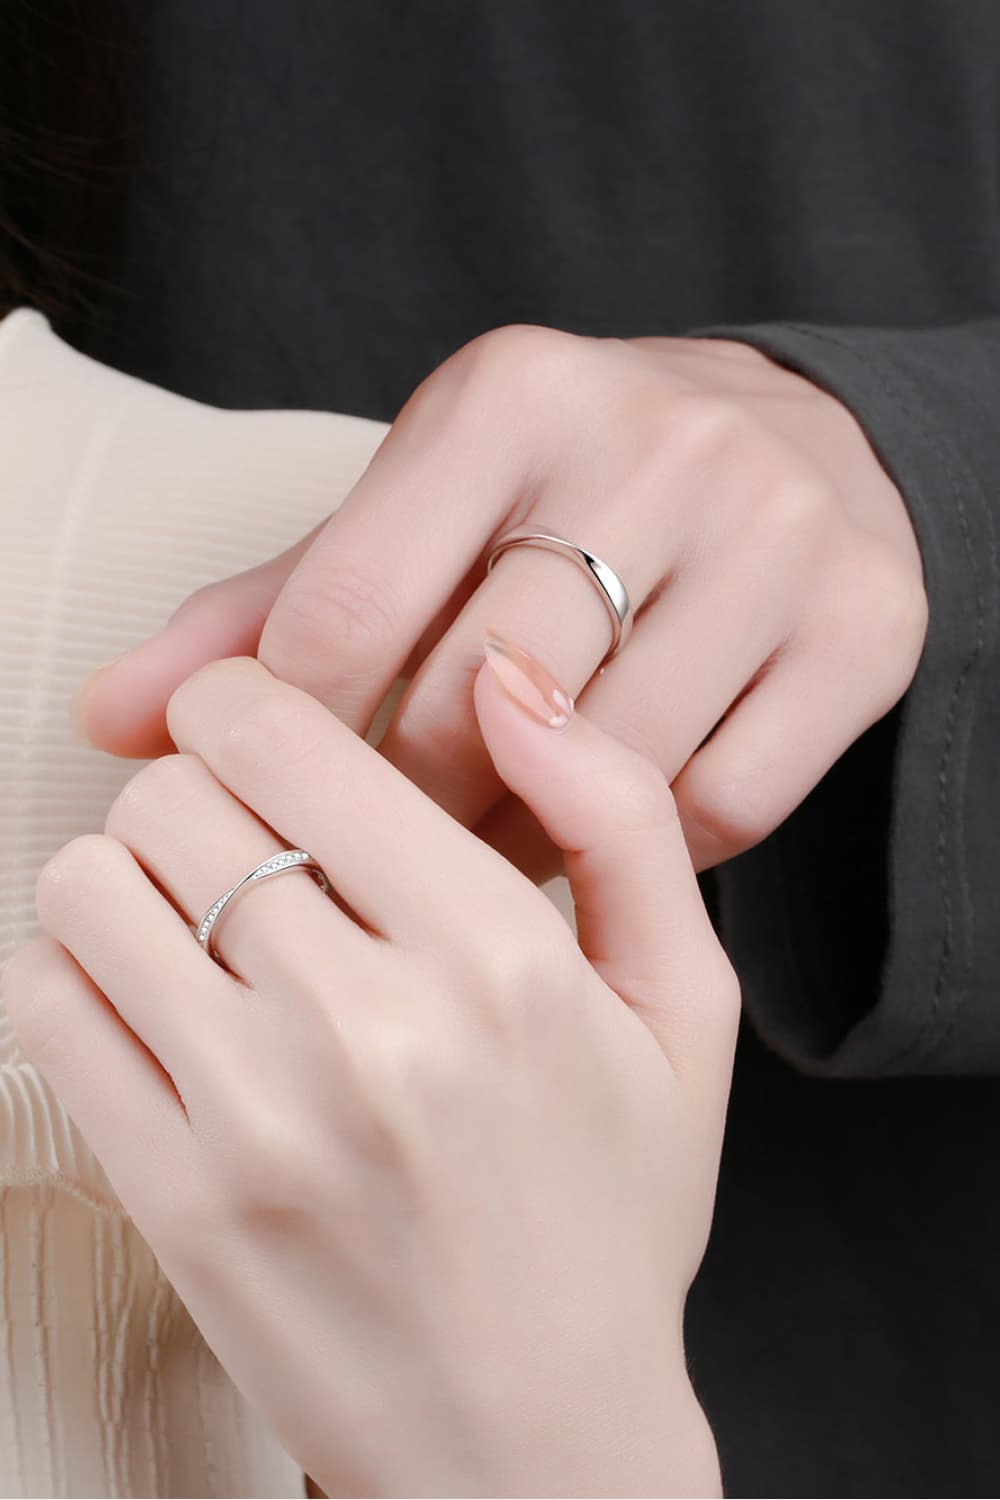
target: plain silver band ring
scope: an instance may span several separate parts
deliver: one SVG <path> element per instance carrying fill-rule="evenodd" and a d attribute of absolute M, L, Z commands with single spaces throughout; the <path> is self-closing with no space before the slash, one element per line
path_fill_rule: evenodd
<path fill-rule="evenodd" d="M 488 557 L 486 570 L 489 575 L 498 558 L 510 548 L 521 545 L 534 545 L 566 556 L 595 583 L 607 610 L 612 628 L 612 643 L 605 659 L 612 657 L 624 647 L 632 630 L 634 616 L 626 587 L 616 572 L 606 563 L 585 549 L 557 535 L 520 526 L 501 538 Z"/>
<path fill-rule="evenodd" d="M 217 959 L 213 947 L 213 938 L 216 925 L 235 897 L 242 892 L 252 883 L 257 883 L 292 869 L 301 869 L 310 874 L 326 895 L 330 890 L 330 882 L 322 868 L 306 850 L 297 849 L 282 851 L 263 862 L 218 898 L 208 910 L 197 927 L 191 928 L 199 944 L 211 958 Z"/>

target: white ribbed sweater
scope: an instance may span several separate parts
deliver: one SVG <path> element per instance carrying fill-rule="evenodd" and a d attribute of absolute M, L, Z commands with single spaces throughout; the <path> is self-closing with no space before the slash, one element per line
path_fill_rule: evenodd
<path fill-rule="evenodd" d="M 0 961 L 35 930 L 33 882 L 40 864 L 67 838 L 102 826 L 104 811 L 134 768 L 74 744 L 67 711 L 75 686 L 86 672 L 157 628 L 192 588 L 261 561 L 290 544 L 338 503 L 367 463 L 384 430 L 379 424 L 313 412 L 230 413 L 204 407 L 99 366 L 62 344 L 38 314 L 22 309 L 0 323 Z M 302 1476 L 230 1385 L 116 1200 L 96 1161 L 32 1066 L 21 1056 L 5 1017 L 0 1020 L 0 1496 L 286 1496 L 302 1493 Z"/>

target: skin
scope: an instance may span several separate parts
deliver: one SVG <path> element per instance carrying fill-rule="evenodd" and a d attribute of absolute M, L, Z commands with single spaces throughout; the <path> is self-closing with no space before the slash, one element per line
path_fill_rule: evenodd
<path fill-rule="evenodd" d="M 848 745 L 907 690 L 928 623 L 919 552 L 903 501 L 851 416 L 834 400 L 745 346 L 708 340 L 582 340 L 541 328 L 500 329 L 463 349 L 417 390 L 344 507 L 287 555 L 193 596 L 164 632 L 98 675 L 81 694 L 77 722 L 93 743 L 133 756 L 182 750 L 140 774 L 113 811 L 106 838 L 70 845 L 42 875 L 38 906 L 52 936 L 17 957 L 4 990 L 27 1049 L 53 1081 L 223 1361 L 330 1492 L 704 1494 L 720 1484 L 711 1438 L 686 1379 L 680 1331 L 684 1298 L 707 1236 L 736 1017 L 736 985 L 702 911 L 692 873 L 749 847 L 781 823 Z M 334 908 L 297 875 L 226 918 L 227 979 L 192 947 L 184 924 L 239 873 L 275 847 L 253 816 L 322 857 L 347 905 Z M 625 578 L 640 616 L 626 652 L 602 668 L 609 626 L 591 586 L 560 558 L 518 548 L 483 582 L 485 556 L 504 531 L 526 520 L 586 543 Z M 487 624 L 533 648 L 586 708 L 563 733 L 530 722 L 480 670 Z M 577 905 L 580 948 L 490 843 L 536 880 L 566 863 Z M 398 674 L 414 678 L 376 756 L 342 729 L 364 730 Z M 252 654 L 299 693 L 243 662 L 198 671 L 211 658 Z"/>
<path fill-rule="evenodd" d="M 921 561 L 905 504 L 852 416 L 834 399 L 744 344 L 712 340 L 579 338 L 547 329 L 514 326 L 478 338 L 435 371 L 408 402 L 362 480 L 329 522 L 280 559 L 192 596 L 164 632 L 91 680 L 79 701 L 78 723 L 92 742 L 121 754 L 150 755 L 170 748 L 164 708 L 172 688 L 212 656 L 254 653 L 277 675 L 314 695 L 343 721 L 362 733 L 399 672 L 414 676 L 381 745 L 382 755 L 437 801 L 538 880 L 559 868 L 559 852 L 499 779 L 478 733 L 471 694 L 484 626 L 494 626 L 544 657 L 590 718 L 652 759 L 671 783 L 695 868 L 712 866 L 752 846 L 781 823 L 853 741 L 903 695 L 919 662 L 928 620 Z M 594 586 L 563 559 L 526 547 L 508 552 L 484 581 L 484 559 L 499 536 L 526 520 L 580 542 L 612 565 L 626 582 L 639 617 L 628 648 L 601 669 L 610 627 Z"/>
<path fill-rule="evenodd" d="M 48 933 L 17 954 L 3 975 L 3 997 L 22 1042 L 96 1150 L 116 1190 L 222 1362 L 325 1491 L 350 1494 L 717 1494 L 721 1483 L 711 1435 L 686 1376 L 681 1332 L 684 1301 L 709 1231 L 739 1005 L 736 981 L 703 909 L 673 797 L 659 768 L 553 697 L 556 728 L 538 718 L 540 670 L 520 697 L 516 654 L 477 671 L 472 706 L 495 772 L 564 853 L 578 915 L 579 939 L 538 889 L 309 696 L 246 658 L 206 666 L 172 695 L 167 722 L 178 751 L 139 771 L 110 810 L 106 832 L 68 844 L 40 874 L 38 909 Z M 275 850 L 277 837 L 318 857 L 339 895 L 332 902 L 303 873 L 284 874 L 235 902 L 218 929 L 223 969 L 198 947 L 189 929 L 219 892 Z"/>

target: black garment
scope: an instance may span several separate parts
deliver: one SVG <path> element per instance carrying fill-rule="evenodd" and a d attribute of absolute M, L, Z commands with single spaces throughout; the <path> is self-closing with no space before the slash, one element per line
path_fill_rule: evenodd
<path fill-rule="evenodd" d="M 1000 472 L 1000 8 L 990 0 L 645 0 L 421 4 L 157 0 L 147 6 L 150 94 L 118 285 L 80 341 L 101 358 L 194 396 L 224 404 L 322 406 L 390 418 L 419 379 L 459 344 L 494 324 L 523 319 L 596 334 L 638 335 L 724 325 L 837 393 L 855 412 L 904 492 L 920 537 L 933 613 L 925 658 L 905 703 L 861 739 L 780 832 L 719 873 L 722 931 L 744 982 L 750 1027 L 741 1044 L 713 1243 L 689 1306 L 689 1352 L 733 1495 L 996 1495 L 1000 1479 L 995 1350 L 1000 1332 L 1000 1228 L 996 1163 L 1000 1132 L 1000 876 L 994 770 L 1000 748 L 996 526 Z"/>

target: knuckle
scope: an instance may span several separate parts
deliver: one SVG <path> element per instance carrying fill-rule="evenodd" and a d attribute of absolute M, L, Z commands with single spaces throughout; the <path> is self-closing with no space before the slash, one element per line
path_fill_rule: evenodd
<path fill-rule="evenodd" d="M 154 813 L 158 820 L 178 815 L 194 798 L 202 785 L 202 763 L 194 756 L 182 753 L 163 756 L 144 767 L 126 783 L 109 809 L 105 824 L 105 835 L 127 843 L 136 830 L 147 824 Z"/>
<path fill-rule="evenodd" d="M 328 664 L 341 651 L 356 655 L 380 653 L 392 639 L 400 623 L 401 610 L 388 581 L 358 568 L 341 563 L 334 567 L 312 570 L 290 583 L 280 601 L 266 636 L 266 659 L 269 666 L 286 657 L 300 675 L 303 662 Z"/>
<path fill-rule="evenodd" d="M 668 421 L 664 433 L 664 443 L 676 460 L 677 448 L 700 464 L 729 450 L 744 437 L 753 424 L 737 401 L 724 395 L 700 390 L 676 392 L 671 398 Z"/>
<path fill-rule="evenodd" d="M 927 593 L 922 580 L 914 573 L 894 565 L 880 564 L 870 585 L 877 634 L 880 640 L 892 649 L 890 653 L 909 673 L 914 668 L 924 645 L 929 617 Z"/>
<path fill-rule="evenodd" d="M 742 1009 L 742 993 L 738 976 L 721 946 L 716 944 L 714 957 L 705 959 L 702 971 L 702 980 L 697 1006 L 699 1038 L 715 1062 L 723 1058 L 731 1062 L 736 1043 Z"/>
<path fill-rule="evenodd" d="M 623 833 L 659 831 L 666 833 L 675 828 L 678 821 L 677 807 L 673 794 L 665 776 L 656 763 L 636 750 L 627 775 L 622 777 L 615 789 L 615 830 Z"/>
<path fill-rule="evenodd" d="M 372 1143 L 376 1141 L 379 1158 L 403 1163 L 412 1150 L 438 1150 L 450 1139 L 456 1120 L 468 1116 L 469 1107 L 489 1078 L 496 1087 L 496 1067 L 504 1070 L 498 1045 L 504 1035 L 494 1016 L 481 1013 L 482 990 L 473 988 L 481 976 L 470 968 L 461 976 L 469 982 L 458 991 L 454 966 L 449 964 L 449 975 L 434 982 L 431 1025 L 408 1014 L 380 1015 L 378 1022 L 356 1038 L 354 1064 Z M 474 995 L 477 1003 L 470 1007 L 467 996 Z"/>
<path fill-rule="evenodd" d="M 734 1031 L 738 1023 L 742 1004 L 741 984 L 736 971 L 722 947 L 718 944 L 716 961 L 706 976 L 705 999 L 712 1012 L 722 1024 Z"/>
<path fill-rule="evenodd" d="M 864 680 L 875 689 L 872 711 L 878 715 L 887 712 L 906 691 L 917 668 L 923 650 L 929 619 L 928 599 L 922 578 L 888 551 L 870 549 L 863 555 L 852 553 L 847 576 L 838 575 L 827 594 L 822 619 L 829 650 L 841 668 L 856 672 L 859 660 L 865 661 Z"/>
<path fill-rule="evenodd" d="M 539 980 L 548 966 L 549 946 L 546 938 L 562 920 L 548 904 L 543 908 L 540 900 L 530 914 L 532 919 L 528 927 L 519 921 L 514 909 L 506 910 L 499 919 L 484 927 L 478 957 L 480 967 L 494 997 L 505 1001 L 514 1001 L 523 993 L 537 990 Z M 551 910 L 551 922 L 545 915 Z"/>
<path fill-rule="evenodd" d="M 229 1224 L 273 1234 L 297 1235 L 315 1216 L 316 1185 L 329 1175 L 312 1159 L 308 1134 L 288 1108 L 270 1107 L 260 1097 L 241 1103 L 246 1094 L 245 1086 L 231 1097 L 226 1113 L 226 1143 L 217 1160 L 218 1196 Z"/>
<path fill-rule="evenodd" d="M 563 392 L 567 370 L 578 366 L 588 341 L 578 336 L 542 326 L 523 324 L 514 324 L 496 328 L 474 339 L 455 355 L 455 372 L 462 382 L 474 385 L 477 389 L 484 383 L 491 389 L 498 386 L 513 388 L 526 404 Z"/>
<path fill-rule="evenodd" d="M 215 658 L 202 665 L 182 682 L 173 692 L 167 704 L 168 727 L 176 740 L 187 720 L 197 720 L 204 711 L 204 703 L 232 690 L 238 691 L 242 681 L 259 682 L 263 674 L 260 663 L 253 657 Z"/>
<path fill-rule="evenodd" d="M 193 590 L 182 602 L 171 617 L 171 622 L 205 610 L 213 610 L 219 600 L 226 598 L 231 580 L 214 580 Z"/>
<path fill-rule="evenodd" d="M 592 384 L 583 377 L 601 367 L 594 358 L 600 341 L 535 324 L 512 324 L 489 330 L 458 349 L 421 384 L 409 399 L 395 425 L 395 431 L 423 432 L 425 442 L 463 433 L 490 431 L 505 433 L 505 423 L 514 418 L 523 423 L 537 412 L 549 423 L 567 404 L 567 390 L 573 390 L 573 410 L 578 410 Z"/>
<path fill-rule="evenodd" d="M 470 342 L 461 353 L 468 357 L 474 366 L 480 364 L 520 371 L 528 364 L 542 358 L 563 357 L 568 350 L 580 342 L 574 336 L 542 325 L 524 324 L 510 324 L 496 327 Z"/>
<path fill-rule="evenodd" d="M 684 817 L 709 844 L 719 860 L 749 849 L 764 839 L 772 830 L 771 809 L 765 797 L 761 778 L 754 773 L 738 777 L 714 778 L 709 786 L 702 787 L 687 774 L 685 788 Z"/>
<path fill-rule="evenodd" d="M 832 511 L 834 499 L 833 490 L 816 474 L 791 471 L 764 491 L 758 502 L 756 517 L 757 528 L 772 545 L 789 538 L 796 539 L 822 529 L 823 523 Z"/>
<path fill-rule="evenodd" d="M 873 723 L 889 712 L 904 696 L 914 680 L 922 655 L 923 633 L 917 634 L 907 628 L 905 641 L 898 638 L 897 623 L 883 629 L 878 639 L 871 647 L 877 653 L 881 663 L 881 669 L 874 681 L 874 689 L 869 706 L 869 718 Z"/>
<path fill-rule="evenodd" d="M 239 778 L 244 774 L 256 777 L 266 772 L 285 771 L 310 758 L 319 747 L 321 735 L 317 719 L 318 704 L 304 695 L 290 695 L 284 692 L 266 690 L 245 703 L 231 715 L 225 727 L 220 748 L 220 759 L 225 772 Z"/>
<path fill-rule="evenodd" d="M 380 1095 L 422 1102 L 452 1094 L 458 1085 L 461 1070 L 454 1064 L 454 1050 L 435 1027 L 433 1042 L 430 1029 L 414 1025 L 407 1016 L 393 1019 L 384 1018 L 378 1028 L 372 1028 L 365 1043 L 365 1072 L 377 1079 Z"/>
<path fill-rule="evenodd" d="M 541 993 L 546 997 L 545 1013 L 548 1020 L 557 1023 L 563 1014 L 558 1000 L 575 988 L 566 982 L 572 952 L 578 953 L 567 923 L 544 896 L 524 910 L 524 921 L 511 908 L 498 921 L 477 930 L 477 948 L 469 961 L 470 981 L 464 992 L 475 996 L 479 1007 L 479 1019 L 491 1035 L 514 1040 L 537 1029 L 539 1022 L 538 998 Z"/>
<path fill-rule="evenodd" d="M 686 1045 L 697 1048 L 704 1059 L 711 1058 L 715 1068 L 722 1059 L 731 1062 L 737 1036 L 742 1008 L 741 986 L 737 974 L 720 943 L 713 939 L 710 950 L 704 950 L 699 957 L 697 975 L 693 982 L 696 987 L 690 995 L 690 1031 L 684 1036 L 678 1035 L 682 1050 Z"/>
<path fill-rule="evenodd" d="M 41 921 L 47 926 L 58 923 L 81 904 L 93 901 L 93 890 L 121 870 L 123 861 L 129 858 L 119 842 L 102 834 L 86 834 L 73 839 L 48 859 L 39 873 L 36 884 L 36 906 Z"/>

